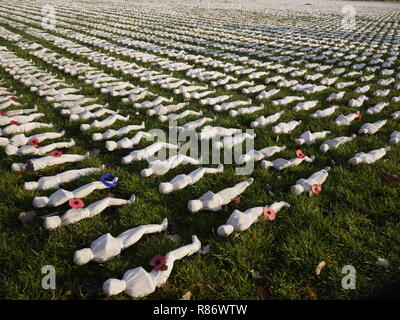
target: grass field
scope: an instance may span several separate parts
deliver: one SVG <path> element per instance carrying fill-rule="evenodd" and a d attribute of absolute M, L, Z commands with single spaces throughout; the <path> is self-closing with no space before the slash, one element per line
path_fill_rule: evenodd
<path fill-rule="evenodd" d="M 192 235 L 197 235 L 203 246 L 211 244 L 209 254 L 196 254 L 176 262 L 168 282 L 145 299 L 178 299 L 189 290 L 193 299 L 261 299 L 264 288 L 271 299 L 309 299 L 304 289 L 309 286 L 316 289 L 318 299 L 362 299 L 376 295 L 398 281 L 400 233 L 399 185 L 387 183 L 383 174 L 400 175 L 400 148 L 394 145 L 385 157 L 373 164 L 352 166 L 346 162 L 357 152 L 365 152 L 388 145 L 390 133 L 399 129 L 399 120 L 391 120 L 374 135 L 362 136 L 324 155 L 319 150 L 320 143 L 300 147 L 306 154 L 317 156 L 315 161 L 281 171 L 262 170 L 257 162 L 251 176 L 255 181 L 243 194 L 238 209 L 242 210 L 286 200 L 292 207 L 281 211 L 273 222 L 263 218 L 244 232 L 220 238 L 215 230 L 225 222 L 236 207 L 231 203 L 219 212 L 203 211 L 194 215 L 187 210 L 187 203 L 210 190 L 216 192 L 248 178 L 234 174 L 237 164 L 226 165 L 224 173 L 206 176 L 197 184 L 167 195 L 159 193 L 158 185 L 182 173 L 188 173 L 197 167 L 189 165 L 181 166 L 160 177 L 142 178 L 139 173 L 148 164 L 143 160 L 123 167 L 119 162 L 130 150 L 106 151 L 103 142 L 91 141 L 91 134 L 100 130 L 80 132 L 80 121 L 71 122 L 42 97 L 37 96 L 0 66 L 0 86 L 13 89 L 19 101 L 26 107 L 36 105 L 45 115 L 41 122 L 53 123 L 55 131 L 66 130 L 66 136 L 55 141 L 75 140 L 76 145 L 67 152 L 81 154 L 96 149 L 102 150 L 96 158 L 41 170 L 40 174 L 51 175 L 67 169 L 106 165 L 105 173 L 112 173 L 121 179 L 120 185 L 111 191 L 114 196 L 126 199 L 132 194 L 136 194 L 136 203 L 118 208 L 110 208 L 95 217 L 51 231 L 45 230 L 40 216 L 31 224 L 22 224 L 18 219 L 20 212 L 32 210 L 32 198 L 50 194 L 55 191 L 27 191 L 23 189 L 24 182 L 38 180 L 36 172 L 15 173 L 10 170 L 11 163 L 29 159 L 7 155 L 0 149 L 0 297 L 4 299 L 105 299 L 101 287 L 106 278 L 121 278 L 125 271 L 140 266 L 150 271 L 149 261 L 158 253 L 162 254 L 190 242 Z M 380 113 L 373 115 L 363 114 L 363 121 L 340 127 L 333 124 L 337 115 L 349 113 L 348 101 L 359 96 L 353 89 L 366 84 L 357 83 L 345 89 L 345 99 L 334 103 L 340 107 L 330 118 L 312 119 L 309 111 L 292 112 L 291 108 L 272 106 L 271 101 L 291 95 L 302 95 L 284 87 L 273 99 L 262 101 L 266 106 L 264 111 L 232 118 L 227 112 L 215 113 L 211 107 L 203 106 L 191 99 L 188 109 L 203 111 L 204 116 L 218 118 L 212 125 L 244 129 L 258 116 L 277 112 L 285 108 L 285 113 L 279 121 L 302 120 L 302 124 L 290 134 L 281 135 L 278 142 L 270 127 L 256 128 L 255 149 L 276 145 L 287 145 L 286 150 L 275 156 L 290 159 L 297 148 L 294 141 L 302 132 L 328 130 L 333 133 L 328 137 L 347 136 L 356 133 L 364 123 L 387 119 L 391 113 L 400 109 L 400 103 L 392 103 Z M 110 233 L 115 236 L 128 229 L 142 224 L 159 223 L 166 217 L 170 223 L 167 232 L 144 236 L 140 241 L 107 263 L 99 264 L 92 262 L 83 266 L 74 265 L 72 260 L 74 251 L 88 246 L 103 233 Z M 118 97 L 112 97 L 34 56 L 0 34 L 0 44 L 24 59 L 32 61 L 37 67 L 56 75 L 75 87 L 80 88 L 85 96 L 99 96 L 97 103 L 109 103 L 109 108 L 131 116 L 130 124 L 146 123 L 146 131 L 155 128 L 168 129 L 168 125 L 146 115 L 145 110 L 136 110 L 130 105 L 123 105 Z M 135 85 L 144 86 L 157 95 L 174 98 L 174 103 L 183 102 L 183 97 L 125 74 L 55 46 L 51 41 L 31 35 L 28 30 L 0 21 L 0 26 L 68 58 L 88 64 Z M 328 165 L 332 169 L 318 196 L 292 194 L 289 189 L 299 178 L 305 178 Z M 348 264 L 356 268 L 356 290 L 344 290 L 341 284 L 342 268 Z M 42 290 L 42 268 L 47 264 L 56 268 L 57 289 Z M 71 39 L 96 51 L 164 73 L 163 69 Z M 328 107 L 326 97 L 337 90 L 331 86 L 325 91 L 307 95 L 306 100 L 319 100 L 318 109 Z M 360 111 L 400 95 L 400 91 L 392 87 L 388 97 L 375 97 L 371 95 Z M 36 22 L 22 22 L 23 12 L 17 9 L 13 17 L 2 11 L 0 16 L 32 28 L 40 28 Z M 100 178 L 100 174 L 93 174 L 62 186 L 68 191 Z M 231 94 L 231 101 L 250 99 L 241 90 L 227 91 L 221 86 L 214 95 Z M 88 204 L 106 196 L 111 190 L 95 191 L 84 200 Z M 384 77 L 375 72 L 376 77 L 369 82 L 372 92 L 383 88 L 375 82 Z M 173 72 L 173 76 L 202 85 L 206 83 L 190 79 L 182 72 Z M 391 262 L 388 269 L 375 264 L 379 256 Z M 314 272 L 315 268 L 323 260 L 327 264 L 318 277 Z M 20 7 L 22 2 L 0 1 L 0 8 L 9 7 L 14 2 Z M 179 244 L 169 238 L 170 234 L 179 234 L 182 238 Z M 125 293 L 107 299 L 131 299 Z M 55 210 L 61 214 L 69 209 L 66 204 Z M 136 148 L 142 149 L 151 143 L 143 140 Z M 43 31 L 62 37 L 56 29 Z M 400 64 L 397 59 L 391 68 L 399 71 Z M 76 13 L 76 18 L 85 21 L 85 15 Z M 265 91 L 275 88 L 275 83 L 269 83 Z M 43 215 L 54 211 L 42 209 L 39 213 Z M 118 123 L 110 127 L 116 129 L 126 124 Z M 180 119 L 180 124 L 197 118 Z M 188 62 L 199 69 L 204 65 Z M 266 189 L 267 184 L 271 186 L 272 196 Z M 81 26 L 71 22 L 70 29 Z M 275 69 L 267 77 L 278 75 Z M 244 75 L 237 81 L 246 80 L 248 76 Z M 399 20 L 400 10 L 393 19 Z M 126 12 L 134 18 L 137 13 Z M 398 38 L 399 26 L 394 31 Z"/>

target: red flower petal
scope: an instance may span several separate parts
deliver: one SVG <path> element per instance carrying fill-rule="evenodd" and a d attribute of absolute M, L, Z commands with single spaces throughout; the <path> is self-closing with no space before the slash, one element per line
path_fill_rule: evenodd
<path fill-rule="evenodd" d="M 13 120 L 11 120 L 10 123 L 10 125 L 20 125 L 21 123 L 17 121 Z"/>
<path fill-rule="evenodd" d="M 276 213 L 272 208 L 266 207 L 263 210 L 263 215 L 269 219 L 267 220 L 271 220 L 271 221 L 275 219 L 276 217 Z"/>
<path fill-rule="evenodd" d="M 298 149 L 297 151 L 296 149 L 296 156 L 301 159 L 305 157 L 305 155 L 302 150 Z"/>
<path fill-rule="evenodd" d="M 40 142 L 39 140 L 35 138 L 31 138 L 28 142 L 28 144 L 36 148 L 36 146 L 37 148 Z"/>
<path fill-rule="evenodd" d="M 320 184 L 314 184 L 313 186 L 312 184 L 311 190 L 313 194 L 319 194 L 322 190 L 322 185 Z"/>
<path fill-rule="evenodd" d="M 71 208 L 78 209 L 84 207 L 85 205 L 83 201 L 84 200 L 82 200 L 78 198 L 74 198 L 69 200 L 69 206 L 70 204 Z"/>
<path fill-rule="evenodd" d="M 51 152 L 50 151 L 50 156 L 57 157 L 61 157 L 63 154 L 61 151 L 55 150 Z"/>
<path fill-rule="evenodd" d="M 159 254 L 155 256 L 154 256 L 150 262 L 149 264 L 156 270 L 159 270 L 163 268 L 166 263 L 166 257 Z"/>
<path fill-rule="evenodd" d="M 0 115 L 5 115 L 7 113 L 4 111 L 0 111 Z"/>

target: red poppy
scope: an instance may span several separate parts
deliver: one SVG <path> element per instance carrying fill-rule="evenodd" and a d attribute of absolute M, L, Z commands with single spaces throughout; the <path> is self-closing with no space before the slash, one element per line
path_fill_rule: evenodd
<path fill-rule="evenodd" d="M 313 194 L 319 194 L 322 190 L 322 185 L 320 184 L 314 184 L 313 186 L 312 184 L 311 190 Z"/>
<path fill-rule="evenodd" d="M 50 156 L 57 157 L 61 157 L 63 154 L 61 151 L 55 150 L 51 152 L 50 151 Z"/>
<path fill-rule="evenodd" d="M 84 207 L 85 205 L 83 201 L 84 200 L 82 200 L 78 198 L 74 198 L 69 200 L 69 206 L 70 204 L 71 208 L 78 209 Z"/>
<path fill-rule="evenodd" d="M 36 148 L 36 146 L 37 148 L 40 142 L 39 140 L 35 138 L 31 138 L 28 142 L 28 144 Z"/>
<path fill-rule="evenodd" d="M 10 123 L 10 125 L 20 125 L 21 123 L 17 121 L 13 120 L 11 120 Z"/>
<path fill-rule="evenodd" d="M 6 115 L 6 112 L 4 111 L 0 111 L 0 115 Z"/>
<path fill-rule="evenodd" d="M 265 207 L 263 210 L 263 215 L 269 219 L 267 220 L 271 220 L 271 221 L 275 219 L 276 217 L 276 213 L 273 209 L 269 207 Z"/>
<path fill-rule="evenodd" d="M 296 149 L 296 156 L 301 159 L 305 157 L 305 155 L 302 150 L 298 149 L 297 151 Z"/>
<path fill-rule="evenodd" d="M 13 100 L 17 99 L 17 97 L 15 96 L 9 96 L 6 98 Z"/>
<path fill-rule="evenodd" d="M 150 262 L 149 264 L 156 270 L 160 270 L 165 266 L 166 262 L 166 257 L 159 254 L 155 256 L 154 256 Z"/>

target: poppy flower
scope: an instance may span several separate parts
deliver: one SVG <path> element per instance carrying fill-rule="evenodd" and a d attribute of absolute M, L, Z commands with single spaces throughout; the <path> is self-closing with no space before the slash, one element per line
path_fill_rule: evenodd
<path fill-rule="evenodd" d="M 166 262 L 166 257 L 158 254 L 159 255 L 154 256 L 150 262 L 149 264 L 156 270 L 160 270 L 165 266 Z"/>
<path fill-rule="evenodd" d="M 296 156 L 301 159 L 305 157 L 305 155 L 302 150 L 298 149 L 297 151 L 296 149 Z"/>
<path fill-rule="evenodd" d="M 28 144 L 36 148 L 36 146 L 37 148 L 40 142 L 39 140 L 35 138 L 31 138 L 28 142 Z"/>
<path fill-rule="evenodd" d="M 13 120 L 11 120 L 10 123 L 10 125 L 20 125 L 21 123 L 17 121 Z"/>
<path fill-rule="evenodd" d="M 6 112 L 4 111 L 0 111 L 0 115 L 6 115 Z"/>
<path fill-rule="evenodd" d="M 13 100 L 17 99 L 17 97 L 15 96 L 9 96 L 6 98 Z"/>
<path fill-rule="evenodd" d="M 273 209 L 269 207 L 265 207 L 263 210 L 263 214 L 267 219 L 272 221 L 273 220 L 276 218 L 276 213 Z"/>
<path fill-rule="evenodd" d="M 69 204 L 71 207 L 72 208 L 77 209 L 81 208 L 85 206 L 85 204 L 82 199 L 76 198 L 74 198 L 69 200 Z"/>
<path fill-rule="evenodd" d="M 51 152 L 50 151 L 50 156 L 57 157 L 61 157 L 63 154 L 61 151 L 55 150 Z"/>
<path fill-rule="evenodd" d="M 311 190 L 313 194 L 319 194 L 322 190 L 322 185 L 320 184 L 314 184 L 313 186 L 312 184 Z"/>

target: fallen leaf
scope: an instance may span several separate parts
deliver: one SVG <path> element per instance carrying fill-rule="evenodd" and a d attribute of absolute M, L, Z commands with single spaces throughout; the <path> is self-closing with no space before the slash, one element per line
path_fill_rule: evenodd
<path fill-rule="evenodd" d="M 394 184 L 400 184 L 400 178 L 394 175 L 389 174 L 385 174 L 383 175 L 384 177 L 389 183 Z"/>
<path fill-rule="evenodd" d="M 179 243 L 181 240 L 181 236 L 178 234 L 169 234 L 171 235 L 167 235 L 167 238 L 172 241 Z"/>
<path fill-rule="evenodd" d="M 261 277 L 259 271 L 257 271 L 253 269 L 252 269 L 249 271 L 253 279 L 260 279 Z"/>
<path fill-rule="evenodd" d="M 33 221 L 37 214 L 36 213 L 34 210 L 30 210 L 32 211 L 24 212 L 20 213 L 18 218 L 21 222 L 25 224 L 25 223 L 29 223 Z"/>
<path fill-rule="evenodd" d="M 320 262 L 317 266 L 315 270 L 315 274 L 318 276 L 319 276 L 321 271 L 325 266 L 326 265 L 325 261 L 321 261 L 323 262 Z"/>
<path fill-rule="evenodd" d="M 304 288 L 304 292 L 306 293 L 308 301 L 309 300 L 316 300 L 318 299 L 317 290 L 317 289 L 313 287 L 308 287 L 308 286 Z"/>
<path fill-rule="evenodd" d="M 191 299 L 192 293 L 189 291 L 185 293 L 180 299 L 181 300 L 189 300 Z"/>
<path fill-rule="evenodd" d="M 231 202 L 235 207 L 239 207 L 241 204 L 241 198 L 239 197 L 237 198 L 235 198 L 231 200 Z"/>
<path fill-rule="evenodd" d="M 270 300 L 271 298 L 271 296 L 268 291 L 265 287 L 258 286 L 256 289 L 257 296 L 259 300 Z"/>
<path fill-rule="evenodd" d="M 207 245 L 203 247 L 203 248 L 198 251 L 199 254 L 207 254 L 210 250 L 211 246 L 212 245 L 208 244 Z"/>

